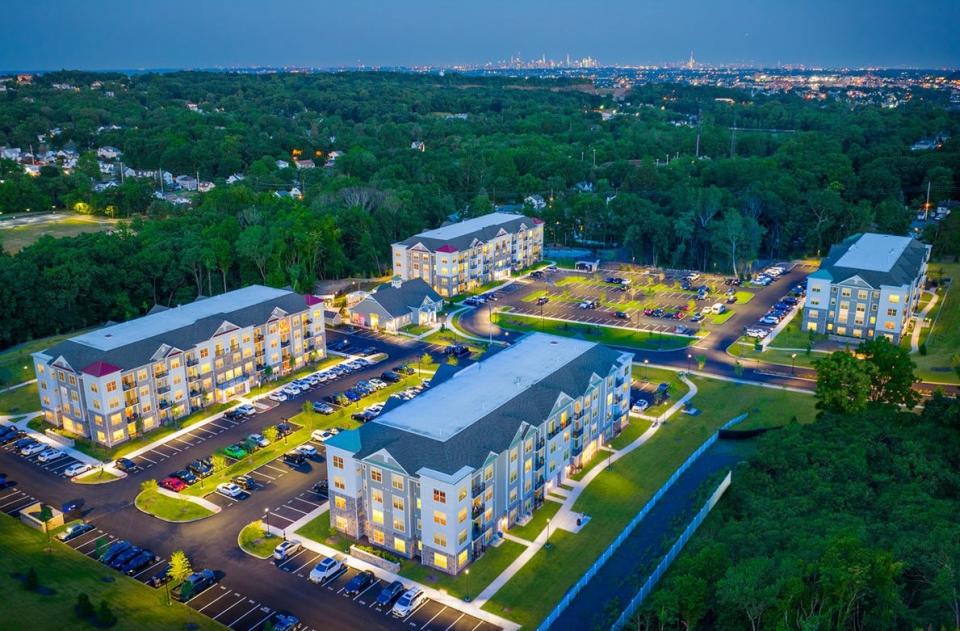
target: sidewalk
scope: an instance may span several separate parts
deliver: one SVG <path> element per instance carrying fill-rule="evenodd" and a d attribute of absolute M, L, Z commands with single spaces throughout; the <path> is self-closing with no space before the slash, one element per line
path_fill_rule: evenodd
<path fill-rule="evenodd" d="M 36 378 L 26 381 L 16 384 L 2 388 L 0 388 L 0 393 L 4 393 L 10 391 L 23 387 L 24 387 L 37 382 Z"/>
<path fill-rule="evenodd" d="M 329 502 L 325 502 L 320 506 L 285 528 L 279 528 L 270 524 L 269 531 L 273 534 L 279 536 L 287 535 L 285 539 L 299 541 L 304 548 L 326 556 L 343 558 L 344 563 L 350 567 L 360 570 L 369 570 L 386 583 L 399 579 L 407 588 L 416 586 L 424 592 L 427 597 L 437 602 L 498 626 L 507 631 L 517 631 L 520 625 L 482 610 L 476 601 L 467 603 L 444 592 L 373 565 L 334 548 L 307 538 L 296 535 L 296 530 L 329 510 Z"/>
<path fill-rule="evenodd" d="M 49 436 L 43 432 L 39 432 L 27 426 L 29 421 L 42 415 L 42 412 L 34 412 L 23 417 L 22 420 L 15 424 L 19 428 L 32 438 L 62 451 L 66 454 L 83 463 L 88 464 L 94 467 L 99 467 L 104 464 L 99 460 L 72 447 L 66 445 Z M 110 472 L 119 477 L 125 477 L 126 474 L 110 467 Z"/>
<path fill-rule="evenodd" d="M 914 316 L 914 326 L 911 338 L 911 353 L 919 353 L 919 342 L 923 327 L 923 323 L 929 313 L 939 300 L 939 295 L 934 292 L 931 298 L 922 311 Z"/>
<path fill-rule="evenodd" d="M 621 449 L 615 451 L 596 465 L 579 481 L 568 479 L 564 480 L 564 484 L 574 487 L 565 500 L 561 508 L 546 527 L 536 536 L 528 547 L 498 576 L 480 593 L 474 601 L 478 606 L 482 606 L 528 562 L 536 555 L 547 541 L 548 532 L 554 532 L 558 528 L 576 533 L 586 522 L 577 525 L 577 519 L 583 517 L 589 518 L 573 511 L 572 509 L 583 490 L 604 470 L 612 464 L 647 442 L 658 430 L 662 423 L 656 422 L 633 442 Z M 690 389 L 688 393 L 667 410 L 659 419 L 665 420 L 681 409 L 683 405 L 698 392 L 696 385 L 685 377 L 680 376 Z"/>

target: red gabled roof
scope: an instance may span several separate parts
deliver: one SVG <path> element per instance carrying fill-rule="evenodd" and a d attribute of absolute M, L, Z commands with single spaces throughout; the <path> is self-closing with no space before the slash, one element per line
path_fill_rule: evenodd
<path fill-rule="evenodd" d="M 437 252 L 450 253 L 457 252 L 456 248 L 449 244 L 446 244 L 436 249 Z"/>
<path fill-rule="evenodd" d="M 82 372 L 97 377 L 102 377 L 106 375 L 121 371 L 121 368 L 118 367 L 103 361 L 96 361 L 87 366 L 82 369 Z"/>
<path fill-rule="evenodd" d="M 305 295 L 306 305 L 309 306 L 313 306 L 318 304 L 322 304 L 324 303 L 323 299 L 311 294 Z"/>
<path fill-rule="evenodd" d="M 535 225 L 545 224 L 544 220 L 537 218 L 533 218 L 533 221 Z"/>

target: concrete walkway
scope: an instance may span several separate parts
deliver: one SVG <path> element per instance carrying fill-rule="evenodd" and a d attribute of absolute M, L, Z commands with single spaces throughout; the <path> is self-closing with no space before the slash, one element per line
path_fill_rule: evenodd
<path fill-rule="evenodd" d="M 0 393 L 5 393 L 37 382 L 36 378 L 27 381 L 16 384 L 9 386 L 0 389 Z"/>
<path fill-rule="evenodd" d="M 563 483 L 573 488 L 564 501 L 561 508 L 546 527 L 536 536 L 527 548 L 472 601 L 478 606 L 482 606 L 527 563 L 536 555 L 547 541 L 549 534 L 559 528 L 575 533 L 586 524 L 577 525 L 577 520 L 587 517 L 573 511 L 572 509 L 583 490 L 603 471 L 612 464 L 647 442 L 661 427 L 661 423 L 657 422 L 650 426 L 644 434 L 622 449 L 616 450 L 596 465 L 579 481 L 567 479 Z M 684 376 L 680 379 L 690 388 L 687 394 L 672 405 L 660 418 L 665 420 L 681 409 L 698 391 L 696 385 Z"/>
<path fill-rule="evenodd" d="M 923 323 L 929 313 L 939 300 L 939 296 L 934 292 L 930 300 L 925 306 L 922 311 L 914 316 L 914 326 L 911 338 L 911 353 L 919 353 L 919 341 L 923 327 Z"/>
<path fill-rule="evenodd" d="M 415 586 L 422 590 L 428 598 L 444 605 L 468 614 L 502 628 L 506 631 L 517 631 L 520 627 L 515 623 L 483 610 L 476 602 L 467 603 L 442 591 L 399 575 L 351 556 L 324 544 L 296 534 L 297 530 L 329 510 L 329 502 L 325 502 L 320 506 L 283 529 L 270 525 L 268 531 L 277 536 L 285 536 L 286 539 L 300 542 L 304 548 L 329 557 L 341 558 L 345 565 L 360 570 L 370 570 L 386 584 L 396 580 L 402 581 L 407 588 Z"/>
<path fill-rule="evenodd" d="M 178 493 L 159 487 L 157 489 L 159 494 L 167 496 L 174 499 L 182 500 L 196 504 L 211 511 L 216 514 L 222 511 L 221 507 L 212 502 L 201 497 L 197 497 Z"/>

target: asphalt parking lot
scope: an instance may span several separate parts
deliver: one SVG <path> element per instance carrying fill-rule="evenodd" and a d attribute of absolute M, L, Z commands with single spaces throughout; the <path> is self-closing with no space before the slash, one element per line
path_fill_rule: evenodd
<path fill-rule="evenodd" d="M 2 450 L 9 453 L 11 456 L 19 458 L 34 465 L 37 469 L 56 476 L 61 476 L 63 471 L 70 466 L 79 462 L 78 460 L 65 454 L 47 462 L 39 462 L 39 454 L 31 456 L 22 456 L 15 450 L 13 442 L 2 446 Z"/>
<path fill-rule="evenodd" d="M 264 629 L 268 620 L 275 610 L 269 606 L 257 600 L 232 589 L 220 581 L 190 599 L 186 604 L 192 608 L 231 629 L 238 631 L 252 631 Z M 299 630 L 307 630 L 312 628 L 301 624 L 295 627 Z"/>
<path fill-rule="evenodd" d="M 35 497 L 23 490 L 13 486 L 0 491 L 0 511 L 10 516 L 15 517 L 19 514 L 20 510 L 29 506 L 37 501 Z"/>

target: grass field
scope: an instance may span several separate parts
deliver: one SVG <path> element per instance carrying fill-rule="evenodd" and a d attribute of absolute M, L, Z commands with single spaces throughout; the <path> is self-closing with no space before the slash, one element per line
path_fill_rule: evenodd
<path fill-rule="evenodd" d="M 179 603 L 165 604 L 164 590 L 155 590 L 105 567 L 57 542 L 53 544 L 51 553 L 44 552 L 45 536 L 4 515 L 0 519 L 0 581 L 6 594 L 0 601 L 0 618 L 8 629 L 22 628 L 72 630 L 93 629 L 92 625 L 77 618 L 73 610 L 80 592 L 86 593 L 96 608 L 103 599 L 107 601 L 119 620 L 115 629 L 164 630 L 191 628 L 199 630 L 224 629 L 220 624 Z M 23 590 L 11 574 L 24 572 L 33 567 L 38 575 L 40 585 L 51 591 L 46 595 Z"/>
<path fill-rule="evenodd" d="M 652 422 L 641 418 L 631 417 L 629 425 L 609 444 L 614 449 L 622 449 L 634 441 L 650 428 Z M 598 462 L 602 460 L 602 452 L 597 454 L 589 464 L 577 474 L 570 476 L 574 479 L 579 480 Z"/>
<path fill-rule="evenodd" d="M 30 384 L 0 393 L 0 415 L 5 415 L 24 414 L 39 411 L 41 407 L 38 392 L 38 387 L 36 383 Z"/>
<path fill-rule="evenodd" d="M 611 345 L 647 350 L 667 350 L 687 347 L 696 340 L 692 338 L 667 334 L 637 331 L 544 319 L 542 323 L 539 317 L 499 312 L 494 314 L 494 322 L 503 328 L 519 332 L 538 331 Z"/>
<path fill-rule="evenodd" d="M 106 218 L 80 215 L 71 215 L 58 220 L 47 221 L 30 225 L 23 225 L 7 228 L 0 222 L 0 244 L 6 252 L 13 254 L 37 241 L 43 236 L 49 235 L 55 238 L 76 236 L 83 233 L 108 231 L 114 229 L 117 222 Z"/>
<path fill-rule="evenodd" d="M 31 353 L 46 349 L 70 337 L 83 333 L 85 329 L 65 334 L 50 336 L 22 343 L 0 352 L 0 387 L 6 386 L 31 380 L 35 378 L 33 363 Z"/>
<path fill-rule="evenodd" d="M 327 545 L 343 552 L 348 553 L 352 541 L 347 537 L 334 532 L 331 525 L 329 511 L 312 520 L 296 531 L 296 534 L 320 543 Z"/>
<path fill-rule="evenodd" d="M 960 363 L 960 286 L 960 263 L 931 263 L 928 272 L 928 278 L 938 280 L 941 276 L 953 279 L 953 285 L 940 297 L 943 302 L 939 309 L 935 306 L 931 317 L 936 318 L 932 329 L 922 340 L 926 343 L 927 355 L 917 353 L 910 356 L 917 365 L 916 375 L 925 380 L 952 383 L 960 383 L 960 377 L 953 368 L 956 363 Z"/>
<path fill-rule="evenodd" d="M 461 599 L 474 597 L 499 575 L 511 563 L 524 551 L 525 546 L 505 539 L 499 546 L 487 548 L 483 555 L 469 566 L 469 573 L 465 572 L 453 576 L 432 568 L 425 566 L 414 560 L 404 560 L 399 574 L 407 578 L 435 588 L 445 590 L 448 594 Z"/>
<path fill-rule="evenodd" d="M 648 407 L 643 413 L 649 416 L 656 416 L 666 411 L 676 401 L 684 396 L 690 388 L 681 380 L 678 372 L 676 371 L 635 364 L 632 368 L 632 378 L 644 386 L 650 385 L 655 387 L 662 383 L 668 383 L 669 398 L 659 404 Z"/>
<path fill-rule="evenodd" d="M 243 550 L 252 555 L 262 559 L 269 558 L 272 554 L 275 547 L 281 541 L 281 537 L 271 534 L 265 534 L 263 525 L 258 522 L 246 525 L 238 535 L 238 544 Z"/>
<path fill-rule="evenodd" d="M 747 428 L 782 424 L 789 421 L 787 413 L 809 423 L 813 418 L 813 396 L 718 381 L 695 377 L 699 391 L 692 402 L 704 412 L 698 416 L 677 415 L 657 431 L 649 441 L 617 462 L 612 469 L 601 472 L 578 498 L 572 510 L 591 516 L 590 522 L 576 536 L 563 530 L 551 534 L 552 549 L 541 549 L 483 608 L 517 622 L 525 628 L 534 628 L 551 610 L 570 586 L 578 579 L 680 464 L 727 420 L 744 412 L 751 414 L 741 427 Z"/>
<path fill-rule="evenodd" d="M 190 501 L 173 498 L 160 493 L 156 490 L 148 490 L 140 492 L 135 500 L 136 506 L 145 512 L 170 522 L 187 522 L 205 518 L 215 514 L 206 508 Z"/>
<path fill-rule="evenodd" d="M 514 527 L 508 531 L 510 534 L 523 539 L 532 540 L 545 528 L 548 518 L 552 518 L 561 508 L 561 504 L 551 501 L 545 501 L 540 508 L 534 511 L 530 521 L 522 527 Z M 603 460 L 595 455 L 594 460 Z"/>
<path fill-rule="evenodd" d="M 72 482 L 79 484 L 83 484 L 92 485 L 108 483 L 119 479 L 121 477 L 106 470 L 101 469 L 95 473 L 80 477 L 73 478 Z"/>

